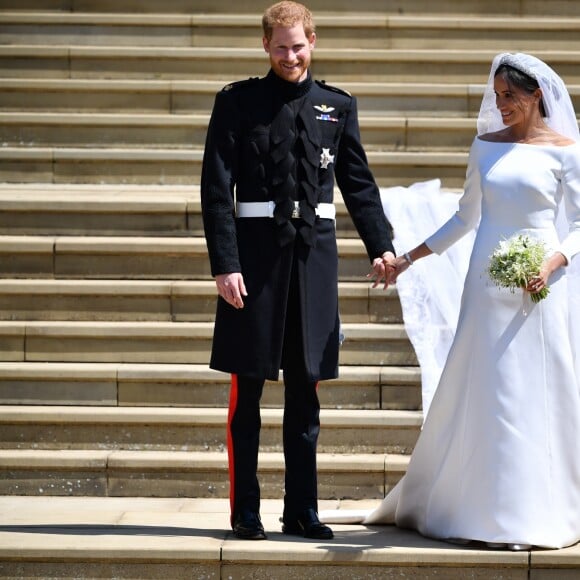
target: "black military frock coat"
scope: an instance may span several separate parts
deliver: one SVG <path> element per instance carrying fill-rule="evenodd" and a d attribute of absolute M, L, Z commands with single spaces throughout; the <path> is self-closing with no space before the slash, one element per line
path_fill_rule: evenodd
<path fill-rule="evenodd" d="M 206 140 L 201 183 L 202 210 L 212 275 L 241 272 L 248 292 L 243 309 L 235 309 L 219 296 L 218 301 L 210 366 L 217 370 L 258 378 L 277 379 L 280 368 L 285 325 L 296 322 L 285 317 L 293 260 L 300 298 L 301 322 L 306 369 L 311 381 L 336 378 L 338 373 L 339 327 L 338 302 L 338 258 L 334 221 L 314 216 L 317 203 L 332 203 L 335 179 L 371 260 L 393 250 L 390 225 L 384 216 L 378 190 L 361 146 L 355 98 L 340 90 L 312 80 L 311 76 L 299 84 L 285 81 L 270 71 L 268 76 L 230 84 L 217 94 Z M 275 217 L 236 218 L 236 201 L 241 202 L 276 201 Z M 292 199 L 300 203 L 302 219 L 291 219 Z"/>

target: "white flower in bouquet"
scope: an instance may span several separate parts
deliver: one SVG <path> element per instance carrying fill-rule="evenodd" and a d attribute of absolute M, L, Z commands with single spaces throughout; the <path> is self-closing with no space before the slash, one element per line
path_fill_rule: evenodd
<path fill-rule="evenodd" d="M 488 273 L 492 281 L 499 287 L 509 288 L 513 292 L 519 288 L 526 288 L 531 278 L 538 275 L 546 256 L 546 249 L 544 243 L 521 234 L 508 239 L 500 241 L 490 258 Z M 544 287 L 540 292 L 530 294 L 532 300 L 535 304 L 548 296 L 549 287 Z"/>

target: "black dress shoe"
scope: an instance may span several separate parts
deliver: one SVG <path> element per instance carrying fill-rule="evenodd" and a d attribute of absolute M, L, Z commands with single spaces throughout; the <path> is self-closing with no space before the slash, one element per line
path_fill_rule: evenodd
<path fill-rule="evenodd" d="M 243 539 L 258 540 L 262 540 L 267 538 L 262 524 L 260 518 L 259 513 L 249 510 L 242 510 L 236 517 L 234 521 L 233 528 L 234 535 L 238 538 Z"/>
<path fill-rule="evenodd" d="M 311 508 L 305 510 L 295 517 L 289 517 L 285 515 L 282 519 L 283 524 L 282 531 L 285 534 L 302 536 L 306 538 L 322 540 L 328 540 L 334 537 L 333 531 L 327 526 L 321 523 L 315 510 Z"/>

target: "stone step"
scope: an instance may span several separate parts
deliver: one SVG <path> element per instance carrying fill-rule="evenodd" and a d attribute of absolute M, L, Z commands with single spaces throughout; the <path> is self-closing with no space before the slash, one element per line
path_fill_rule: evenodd
<path fill-rule="evenodd" d="M 226 498 L 229 494 L 228 461 L 226 452 L 188 451 L 67 450 L 2 449 L 0 453 L 0 495 L 52 496 L 165 497 Z M 317 458 L 319 499 L 381 499 L 399 480 L 406 470 L 408 456 L 397 454 L 340 454 L 320 453 Z M 263 498 L 279 498 L 283 496 L 284 454 L 276 452 L 262 452 L 259 458 L 258 474 Z"/>
<path fill-rule="evenodd" d="M 170 149 L 97 148 L 3 147 L 0 151 L 0 182 L 11 183 L 46 183 L 141 184 L 183 185 L 199 183 L 203 153 L 201 149 L 183 150 Z M 376 180 L 381 187 L 409 185 L 418 181 L 440 178 L 443 186 L 449 188 L 463 187 L 468 153 L 464 151 L 443 152 L 439 151 L 404 152 L 392 151 L 369 151 L 367 156 Z"/>
<path fill-rule="evenodd" d="M 57 185 L 49 183 L 21 184 L 0 184 L 0 235 L 67 235 L 124 236 L 203 236 L 199 185 L 173 186 L 168 185 L 149 187 L 145 184 L 138 186 L 116 185 Z M 342 218 L 344 233 L 354 234 L 352 226 L 348 227 L 344 205 L 339 197 L 336 204 Z"/>
<path fill-rule="evenodd" d="M 5 146 L 104 147 L 120 148 L 124 147 L 167 148 L 187 149 L 204 147 L 210 115 L 141 114 L 53 113 L 0 113 L 0 140 Z M 476 132 L 476 118 L 449 118 L 377 116 L 361 114 L 359 120 L 362 141 L 368 151 L 423 151 L 427 150 L 463 151 L 469 147 Z"/>
<path fill-rule="evenodd" d="M 0 362 L 0 405 L 79 405 L 137 407 L 227 407 L 229 402 L 230 376 L 210 369 L 206 364 L 165 364 Z M 322 408 L 345 409 L 360 409 L 419 410 L 421 406 L 421 379 L 419 366 L 366 366 L 344 365 L 340 367 L 338 379 L 321 382 L 318 393 Z M 268 381 L 261 400 L 262 408 L 282 408 L 284 399 L 281 377 L 279 381 Z"/>
<path fill-rule="evenodd" d="M 1 321 L 0 326 L 0 360 L 4 362 L 72 362 L 206 364 L 210 356 L 213 323 L 193 322 L 54 322 L 50 321 L 10 322 Z M 395 324 L 366 324 L 346 323 L 341 326 L 345 336 L 340 352 L 340 365 L 375 365 L 417 366 L 416 356 L 403 326 Z"/>
<path fill-rule="evenodd" d="M 5 112 L 45 112 L 56 113 L 143 114 L 208 115 L 213 105 L 215 94 L 225 85 L 222 81 L 80 79 L 36 79 L 0 78 L 0 107 Z M 356 96 L 360 116 L 395 116 L 477 118 L 485 85 L 476 83 L 441 83 L 343 82 L 340 87 Z M 576 110 L 580 110 L 580 85 L 568 83 L 568 89 Z"/>
<path fill-rule="evenodd" d="M 63 237 L 41 236 L 0 236 L 0 277 L 43 278 L 83 278 L 196 279 L 211 278 L 204 238 L 166 237 L 115 237 L 67 236 Z"/>
<path fill-rule="evenodd" d="M 0 236 L 0 278 L 11 278 L 138 279 L 209 280 L 211 276 L 205 240 L 201 237 L 75 236 L 8 236 Z M 370 263 L 361 239 L 342 238 L 337 241 L 339 258 L 339 280 L 363 282 L 370 269 Z"/>
<path fill-rule="evenodd" d="M 75 321 L 136 321 L 210 322 L 214 319 L 217 296 L 215 281 L 209 281 L 68 280 L 0 279 L 0 320 Z M 402 323 L 401 308 L 395 287 L 391 286 L 386 292 L 381 287 L 373 289 L 369 282 L 339 282 L 339 309 L 342 323 Z"/>
<path fill-rule="evenodd" d="M 0 78 L 0 107 L 6 112 L 31 111 L 49 111 L 53 113 L 141 113 L 208 114 L 213 105 L 215 95 L 226 83 L 218 80 L 164 80 L 84 79 Z M 465 117 L 477 115 L 483 90 L 483 84 L 447 83 L 344 82 L 339 86 L 357 96 L 359 111 L 374 115 L 412 115 Z M 573 98 L 580 100 L 580 85 L 568 85 Z"/>
<path fill-rule="evenodd" d="M 225 84 L 220 81 L 185 81 L 90 79 L 14 79 L 0 79 L 0 109 L 6 113 L 35 113 L 48 112 L 52 115 L 63 114 L 99 114 L 160 115 L 164 114 L 191 115 L 196 118 L 209 114 L 213 105 L 215 95 Z M 475 119 L 478 113 L 484 88 L 482 84 L 358 82 L 340 83 L 340 87 L 356 96 L 361 117 L 412 117 Z M 580 110 L 580 85 L 568 84 L 568 89 L 576 110 Z"/>
<path fill-rule="evenodd" d="M 348 0 L 312 0 L 307 4 L 316 17 L 319 13 L 356 13 L 366 12 L 378 15 L 391 14 L 410 14 L 414 15 L 433 14 L 473 14 L 507 16 L 547 16 L 551 15 L 570 16 L 580 16 L 580 7 L 575 0 L 559 0 L 555 2 L 545 2 L 545 0 L 506 0 L 500 5 L 491 4 L 486 0 L 441 0 L 435 3 L 430 0 L 382 0 L 378 12 L 376 0 L 359 0 L 354 11 L 352 2 Z M 67 12 L 159 13 L 160 5 L 159 0 L 0 0 L 0 10 L 41 10 L 45 11 L 52 10 Z M 194 13 L 225 14 L 231 12 L 232 5 L 231 0 L 164 0 L 162 12 L 166 14 L 190 14 Z M 260 14 L 264 11 L 264 3 L 260 0 L 245 0 L 236 4 L 236 11 L 243 13 Z"/>
<path fill-rule="evenodd" d="M 199 115 L 208 115 L 213 105 L 215 95 L 224 85 L 224 81 L 186 80 L 164 80 L 76 79 L 0 78 L 0 108 L 5 112 L 94 113 L 160 114 L 165 113 Z M 477 117 L 484 88 L 483 77 L 479 83 L 417 82 L 342 82 L 340 87 L 356 96 L 360 115 L 375 116 L 412 116 L 468 118 Z M 580 85 L 567 83 L 567 86 L 576 110 L 580 110 Z"/>
<path fill-rule="evenodd" d="M 152 186 L 143 185 L 137 186 L 118 184 L 107 185 L 97 184 L 5 184 L 0 184 L 0 235 L 26 235 L 159 236 L 204 236 L 201 214 L 200 190 L 199 185 L 173 186 L 164 185 Z M 359 237 L 347 211 L 340 191 L 336 190 L 334 194 L 336 213 L 336 224 L 337 236 L 343 238 Z"/>
<path fill-rule="evenodd" d="M 192 147 L 203 148 L 210 115 L 138 114 L 107 114 L 91 113 L 87 114 L 61 113 L 0 113 L 0 142 L 9 146 L 27 146 L 32 145 L 66 147 L 111 147 L 138 146 L 188 149 Z"/>
<path fill-rule="evenodd" d="M 51 450 L 68 449 L 172 451 L 207 451 L 220 452 L 226 449 L 226 431 L 228 408 L 113 407 L 77 406 L 0 406 L 0 449 L 18 449 Z M 318 447 L 320 453 L 374 453 L 411 454 L 422 424 L 421 411 L 337 409 L 323 409 L 320 416 L 321 430 Z M 282 409 L 261 409 L 260 449 L 265 452 L 282 452 Z"/>
<path fill-rule="evenodd" d="M 152 47 L 37 45 L 0 46 L 0 78 L 53 78 L 176 79 L 221 80 L 225 82 L 267 73 L 269 64 L 263 48 L 211 47 Z M 325 79 L 334 85 L 349 81 L 384 82 L 412 82 L 486 83 L 490 64 L 498 49 L 397 49 L 323 48 L 317 49 L 312 64 L 314 78 Z M 535 50 L 535 55 L 554 67 L 567 83 L 580 84 L 580 52 L 572 50 Z"/>
<path fill-rule="evenodd" d="M 214 319 L 216 302 L 216 290 L 214 281 L 169 281 L 69 280 L 0 279 L 0 320 L 43 321 L 137 321 L 209 322 Z M 362 310 L 362 304 L 355 304 L 355 308 Z"/>
<path fill-rule="evenodd" d="M 316 13 L 317 46 L 321 48 L 355 46 L 359 48 L 428 49 L 471 48 L 475 42 L 479 48 L 494 48 L 501 46 L 503 50 L 559 49 L 568 50 L 580 48 L 580 19 L 568 17 L 520 17 L 508 19 L 504 16 L 438 15 L 402 15 L 398 14 L 353 12 L 349 13 Z M 72 12 L 18 12 L 2 13 L 3 28 L 0 32 L 0 44 L 19 44 L 25 40 L 27 44 L 49 45 L 58 37 L 59 43 L 77 46 L 164 46 L 181 47 L 204 46 L 222 46 L 257 47 L 262 43 L 261 14 L 224 13 L 220 14 L 127 14 Z"/>
<path fill-rule="evenodd" d="M 207 498 L 77 497 L 0 497 L 0 511 L 4 514 L 0 539 L 0 569 L 5 578 L 108 578 L 131 579 L 242 578 L 295 579 L 307 577 L 317 580 L 332 578 L 338 580 L 389 578 L 405 578 L 409 580 L 462 580 L 475 577 L 479 580 L 561 578 L 574 579 L 580 566 L 580 546 L 558 550 L 534 550 L 522 553 L 490 549 L 479 543 L 461 546 L 425 538 L 415 532 L 390 526 L 333 525 L 335 540 L 322 542 L 283 535 L 279 521 L 283 508 L 282 499 L 267 499 L 261 502 L 261 515 L 268 537 L 266 542 L 239 541 L 231 534 L 228 500 Z M 378 500 L 321 500 L 319 509 L 371 510 L 378 504 Z"/>

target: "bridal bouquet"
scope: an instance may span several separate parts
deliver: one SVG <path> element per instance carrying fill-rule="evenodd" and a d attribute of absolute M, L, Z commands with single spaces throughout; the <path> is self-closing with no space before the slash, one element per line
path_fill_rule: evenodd
<path fill-rule="evenodd" d="M 518 235 L 506 240 L 501 241 L 490 257 L 488 272 L 491 279 L 497 286 L 509 288 L 513 293 L 514 289 L 527 287 L 529 280 L 538 274 L 546 256 L 546 250 L 543 242 L 534 240 L 524 235 Z M 546 286 L 540 292 L 530 294 L 532 300 L 535 304 L 547 297 L 549 290 Z"/>

